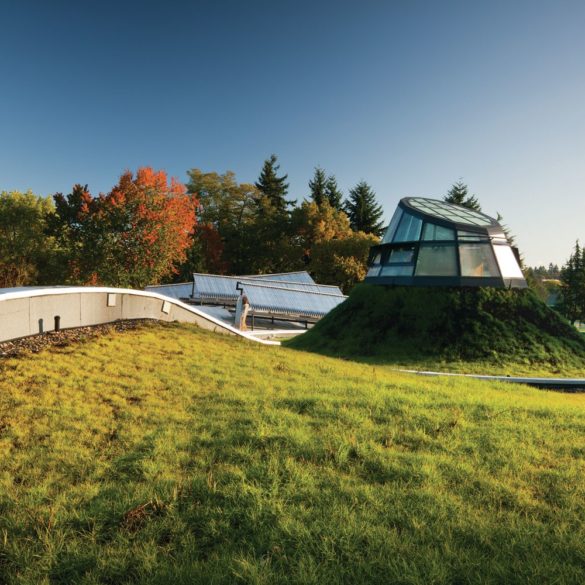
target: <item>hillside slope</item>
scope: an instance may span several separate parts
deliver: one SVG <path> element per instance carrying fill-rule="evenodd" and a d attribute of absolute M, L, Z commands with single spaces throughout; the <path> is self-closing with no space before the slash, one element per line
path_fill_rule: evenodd
<path fill-rule="evenodd" d="M 585 396 L 556 394 L 517 386 L 456 379 L 423 379 L 381 367 L 342 361 L 278 347 L 265 347 L 183 326 L 153 326 L 23 358 L 0 360 L 0 582 L 8 584 L 131 583 L 149 584 L 236 583 L 274 584 L 295 583 L 585 583 Z"/>
<path fill-rule="evenodd" d="M 354 289 L 347 300 L 332 311 L 311 330 L 287 343 L 291 347 L 343 357 L 368 357 L 389 363 L 433 360 L 447 362 L 479 362 L 490 365 L 517 364 L 521 366 L 534 366 L 539 370 L 558 372 L 581 369 L 585 375 L 585 338 L 528 290 L 420 288 L 416 287 L 387 287 L 362 284 Z"/>

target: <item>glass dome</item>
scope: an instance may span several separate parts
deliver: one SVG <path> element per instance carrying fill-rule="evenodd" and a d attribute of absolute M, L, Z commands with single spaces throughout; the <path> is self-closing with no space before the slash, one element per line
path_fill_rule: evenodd
<path fill-rule="evenodd" d="M 390 284 L 420 286 L 489 286 L 503 288 L 526 288 L 527 284 L 521 271 L 516 250 L 511 247 L 500 224 L 494 219 L 482 213 L 461 206 L 426 198 L 405 198 L 400 201 L 380 244 L 370 248 L 369 267 L 365 282 L 372 284 Z"/>

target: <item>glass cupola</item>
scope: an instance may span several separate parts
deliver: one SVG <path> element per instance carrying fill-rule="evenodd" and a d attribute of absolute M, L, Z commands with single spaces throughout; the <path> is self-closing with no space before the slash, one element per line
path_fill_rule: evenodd
<path fill-rule="evenodd" d="M 370 248 L 369 267 L 365 282 L 371 284 L 389 284 L 419 286 L 487 286 L 503 288 L 526 288 L 527 284 L 520 268 L 517 250 L 511 247 L 500 224 L 494 219 L 480 212 L 442 201 L 424 198 L 403 198 L 399 203 L 380 244 Z"/>

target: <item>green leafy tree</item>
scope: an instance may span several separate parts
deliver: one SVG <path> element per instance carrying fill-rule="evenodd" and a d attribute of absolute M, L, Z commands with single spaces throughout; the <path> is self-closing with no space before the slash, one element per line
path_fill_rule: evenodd
<path fill-rule="evenodd" d="M 0 287 L 10 287 L 31 285 L 50 282 L 52 276 L 47 270 L 54 260 L 55 247 L 54 240 L 45 234 L 47 222 L 54 210 L 52 200 L 38 196 L 29 191 L 25 193 L 13 191 L 0 193 Z"/>
<path fill-rule="evenodd" d="M 191 272 L 236 273 L 248 273 L 251 265 L 249 254 L 254 251 L 250 244 L 250 238 L 253 232 L 250 227 L 254 220 L 257 212 L 257 202 L 262 195 L 255 185 L 237 182 L 234 172 L 228 171 L 222 175 L 212 171 L 207 173 L 195 168 L 188 171 L 189 181 L 187 185 L 188 191 L 196 197 L 198 202 L 198 225 L 196 230 L 192 248 L 188 253 L 188 260 L 181 268 L 179 278 L 190 279 Z"/>
<path fill-rule="evenodd" d="M 585 320 L 585 251 L 577 241 L 573 251 L 566 264 L 562 267 L 560 276 L 561 284 L 561 300 L 559 308 L 565 317 L 573 323 Z"/>
<path fill-rule="evenodd" d="M 309 181 L 310 195 L 312 200 L 320 207 L 327 198 L 327 178 L 324 170 L 320 167 L 316 167 L 315 170 L 313 179 Z"/>
<path fill-rule="evenodd" d="M 349 198 L 346 204 L 346 212 L 349 218 L 351 227 L 356 233 L 360 231 L 380 237 L 383 232 L 383 223 L 381 220 L 383 213 L 382 207 L 377 202 L 375 194 L 371 187 L 364 181 L 360 181 L 354 188 L 349 191 Z"/>
<path fill-rule="evenodd" d="M 340 211 L 344 210 L 343 209 L 343 194 L 337 185 L 337 181 L 334 175 L 330 175 L 327 180 L 325 189 L 328 202 L 331 207 Z"/>
<path fill-rule="evenodd" d="M 481 206 L 478 199 L 475 195 L 470 195 L 468 191 L 468 186 L 460 180 L 453 184 L 446 195 L 443 200 L 447 202 L 463 206 L 476 211 L 481 211 Z"/>

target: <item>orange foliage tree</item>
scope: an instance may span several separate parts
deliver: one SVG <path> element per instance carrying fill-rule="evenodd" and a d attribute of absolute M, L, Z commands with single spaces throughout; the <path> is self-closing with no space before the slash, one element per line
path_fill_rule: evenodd
<path fill-rule="evenodd" d="M 148 284 L 157 283 L 174 272 L 177 265 L 185 260 L 186 250 L 190 246 L 196 221 L 195 213 L 197 201 L 186 193 L 185 186 L 173 179 L 169 181 L 164 171 L 155 171 L 149 167 L 139 168 L 135 176 L 130 170 L 123 173 L 117 185 L 107 194 L 92 198 L 87 190 L 77 185 L 67 198 L 60 194 L 55 195 L 56 223 L 53 229 L 68 249 L 70 257 L 69 281 L 141 288 Z"/>

